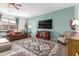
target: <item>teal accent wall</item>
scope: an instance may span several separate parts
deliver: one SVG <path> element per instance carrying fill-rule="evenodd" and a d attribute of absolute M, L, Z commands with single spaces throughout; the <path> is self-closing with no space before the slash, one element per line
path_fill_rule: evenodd
<path fill-rule="evenodd" d="M 64 33 L 66 31 L 71 31 L 70 27 L 69 26 L 69 22 L 72 17 L 74 17 L 74 11 L 75 13 L 74 7 L 68 7 L 70 8 L 66 8 L 58 11 L 52 12 L 45 14 L 34 17 L 29 18 L 28 21 L 28 25 L 32 25 L 31 32 L 32 30 L 32 36 L 36 35 L 36 32 L 41 30 L 44 31 L 42 30 L 46 31 L 50 31 L 51 33 L 51 40 L 56 39 L 59 33 Z M 38 21 L 43 20 L 49 20 L 47 19 L 52 19 L 53 21 L 53 25 L 52 23 L 53 29 L 38 29 Z"/>

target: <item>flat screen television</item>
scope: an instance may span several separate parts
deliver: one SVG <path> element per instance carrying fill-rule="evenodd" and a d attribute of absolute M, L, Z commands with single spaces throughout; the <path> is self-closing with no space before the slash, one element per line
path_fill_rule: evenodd
<path fill-rule="evenodd" d="M 52 19 L 47 19 L 49 20 L 43 20 L 38 22 L 38 29 L 52 29 Z"/>

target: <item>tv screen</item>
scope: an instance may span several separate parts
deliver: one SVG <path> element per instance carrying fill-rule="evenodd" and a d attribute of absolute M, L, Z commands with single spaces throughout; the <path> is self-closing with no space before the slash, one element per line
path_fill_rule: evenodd
<path fill-rule="evenodd" d="M 47 20 L 39 21 L 38 26 L 39 29 L 52 29 L 52 19 Z"/>

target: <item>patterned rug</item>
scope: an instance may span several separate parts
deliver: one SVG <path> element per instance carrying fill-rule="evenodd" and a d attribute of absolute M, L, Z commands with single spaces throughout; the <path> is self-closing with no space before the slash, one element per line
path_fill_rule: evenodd
<path fill-rule="evenodd" d="M 38 56 L 47 56 L 51 54 L 51 56 L 60 54 L 61 55 L 62 54 L 61 52 L 58 52 L 56 51 L 56 53 L 55 54 L 54 53 L 52 53 L 52 51 L 55 46 L 55 43 L 54 42 L 50 42 L 51 41 L 43 40 L 43 39 L 35 39 L 35 38 L 28 39 L 17 43 L 18 44 L 22 47 L 25 48 L 26 50 L 30 51 Z M 61 51 L 63 50 L 60 48 Z M 57 54 L 56 54 L 57 53 Z M 60 53 L 61 53 L 61 54 Z"/>

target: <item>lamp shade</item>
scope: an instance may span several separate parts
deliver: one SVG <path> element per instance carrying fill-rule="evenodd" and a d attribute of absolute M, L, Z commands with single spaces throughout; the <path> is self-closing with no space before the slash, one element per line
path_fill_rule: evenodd
<path fill-rule="evenodd" d="M 79 25 L 79 21 L 76 19 L 72 21 L 72 26 L 75 25 Z"/>
<path fill-rule="evenodd" d="M 29 28 L 32 28 L 31 24 L 30 26 L 29 24 Z"/>

